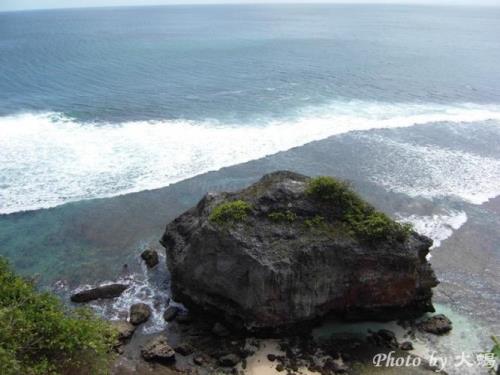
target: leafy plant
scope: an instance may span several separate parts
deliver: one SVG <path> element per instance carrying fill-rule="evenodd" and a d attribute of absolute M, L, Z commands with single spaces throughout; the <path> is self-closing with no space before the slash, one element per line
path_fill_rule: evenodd
<path fill-rule="evenodd" d="M 112 359 L 112 349 L 116 341 L 116 333 L 110 325 L 94 316 L 89 310 L 83 309 L 72 310 L 65 308 L 56 297 L 48 293 L 39 293 L 31 283 L 14 274 L 5 260 L 0 258 L 0 334 L 0 374 L 5 375 L 23 374 L 34 375 L 51 375 L 83 372 L 94 374 L 108 374 L 109 363 Z"/>
<path fill-rule="evenodd" d="M 327 223 L 326 225 L 325 218 L 319 215 L 317 215 L 310 219 L 306 219 L 304 222 L 305 226 L 309 229 L 319 229 L 321 230 L 326 229 Z"/>
<path fill-rule="evenodd" d="M 209 216 L 210 221 L 220 225 L 225 224 L 229 222 L 239 222 L 244 220 L 251 211 L 251 206 L 246 202 L 242 200 L 234 200 L 236 201 L 227 202 L 220 204 L 214 208 Z"/>
<path fill-rule="evenodd" d="M 386 214 L 377 211 L 360 197 L 352 190 L 347 182 L 337 180 L 331 177 L 321 176 L 310 180 L 306 190 L 306 194 L 315 200 L 319 201 L 323 204 L 327 204 L 333 209 L 341 215 L 337 218 L 347 224 L 348 229 L 352 234 L 360 239 L 367 241 L 376 241 L 386 239 L 395 239 L 401 241 L 405 240 L 411 232 L 411 225 L 398 223 L 390 218 Z"/>
<path fill-rule="evenodd" d="M 284 212 L 278 211 L 272 212 L 268 214 L 268 218 L 272 221 L 277 222 L 286 222 L 290 223 L 294 222 L 297 218 L 297 215 L 293 212 L 289 210 L 288 210 Z"/>
<path fill-rule="evenodd" d="M 491 336 L 492 342 L 493 340 L 494 345 L 490 352 L 491 353 L 493 354 L 494 358 L 496 358 L 497 368 L 496 372 L 498 373 L 498 369 L 500 368 L 500 365 L 498 365 L 498 361 L 500 358 L 500 340 L 495 336 Z M 495 372 L 495 370 L 493 367 L 492 372 Z"/>

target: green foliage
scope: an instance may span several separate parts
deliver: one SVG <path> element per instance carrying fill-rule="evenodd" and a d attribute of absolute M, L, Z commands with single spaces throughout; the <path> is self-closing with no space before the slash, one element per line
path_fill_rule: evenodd
<path fill-rule="evenodd" d="M 396 222 L 383 213 L 381 212 L 371 211 L 373 212 L 366 212 L 360 215 L 352 214 L 347 214 L 347 221 L 353 233 L 360 238 L 371 241 L 383 240 L 386 239 L 391 238 L 402 241 L 408 238 L 412 228 L 410 224 L 401 224 Z"/>
<path fill-rule="evenodd" d="M 326 229 L 327 225 L 325 221 L 324 217 L 320 216 L 321 215 L 317 215 L 310 219 L 306 219 L 304 222 L 305 226 L 309 229 L 315 229 L 322 230 Z"/>
<path fill-rule="evenodd" d="M 340 181 L 328 176 L 320 176 L 310 180 L 306 190 L 306 194 L 319 201 L 332 204 L 343 209 L 348 209 L 352 207 L 364 205 L 364 203 L 350 188 L 349 184 L 344 181 Z"/>
<path fill-rule="evenodd" d="M 493 353 L 495 357 L 500 359 L 500 340 L 495 336 L 491 336 L 492 342 L 493 340 L 494 345 L 491 351 L 491 353 Z"/>
<path fill-rule="evenodd" d="M 32 284 L 13 273 L 5 260 L 0 258 L 0 375 L 22 374 L 31 375 L 49 375 L 75 373 L 106 374 L 112 357 L 111 351 L 116 341 L 116 333 L 109 324 L 97 318 L 88 310 L 80 309 L 72 311 L 66 309 L 56 297 L 50 294 L 37 292 Z"/>
<path fill-rule="evenodd" d="M 375 241 L 387 239 L 393 239 L 401 241 L 406 240 L 411 232 L 411 224 L 401 224 L 396 222 L 383 213 L 377 211 L 363 200 L 352 190 L 347 182 L 337 180 L 333 178 L 325 176 L 321 176 L 310 180 L 306 190 L 306 194 L 315 200 L 328 205 L 340 213 L 339 219 L 345 223 L 350 233 L 358 238 L 367 241 Z"/>
<path fill-rule="evenodd" d="M 244 220 L 251 211 L 251 206 L 246 202 L 242 200 L 237 200 L 235 201 L 227 202 L 220 204 L 214 208 L 209 216 L 209 220 L 217 224 L 222 225 L 231 222 L 239 222 Z"/>
<path fill-rule="evenodd" d="M 279 223 L 280 222 L 286 222 L 290 223 L 294 222 L 297 218 L 297 215 L 293 212 L 289 210 L 288 210 L 284 212 L 278 211 L 272 212 L 268 214 L 268 218 L 272 221 Z"/>

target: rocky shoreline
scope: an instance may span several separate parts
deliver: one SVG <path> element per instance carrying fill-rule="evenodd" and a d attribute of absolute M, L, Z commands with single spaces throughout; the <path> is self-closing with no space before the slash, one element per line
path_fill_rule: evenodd
<path fill-rule="evenodd" d="M 445 334 L 446 328 L 441 324 L 447 320 L 437 315 L 426 319 L 421 323 L 411 320 L 398 322 L 405 334 L 400 338 L 389 329 L 380 329 L 376 331 L 368 331 L 365 337 L 342 335 L 333 335 L 327 339 L 315 337 L 312 327 L 298 331 L 291 331 L 279 338 L 266 338 L 233 331 L 226 327 L 218 320 L 206 315 L 197 315 L 186 310 L 167 309 L 165 315 L 166 329 L 160 333 L 151 335 L 145 334 L 141 331 L 141 325 L 147 322 L 149 310 L 146 306 L 131 305 L 129 320 L 111 322 L 119 332 L 119 344 L 115 349 L 119 355 L 112 369 L 112 374 L 158 374 L 276 374 L 280 373 L 295 374 L 333 374 L 337 373 L 368 374 L 374 368 L 373 361 L 376 355 L 392 355 L 395 362 L 399 358 L 419 364 L 404 370 L 411 374 L 443 373 L 412 352 L 415 335 L 422 334 L 426 330 L 432 334 Z"/>
<path fill-rule="evenodd" d="M 161 242 L 167 249 L 168 265 L 172 278 L 173 298 L 186 306 L 170 305 L 165 311 L 166 330 L 160 334 L 144 335 L 138 328 L 149 319 L 152 307 L 142 303 L 131 305 L 128 320 L 112 322 L 119 332 L 118 358 L 112 370 L 115 374 L 140 373 L 173 374 L 265 373 L 255 368 L 267 367 L 266 373 L 366 374 L 375 368 L 373 362 L 375 355 L 389 355 L 419 364 L 404 369 L 412 374 L 436 372 L 434 368 L 419 357 L 409 353 L 413 348 L 412 339 L 419 330 L 435 334 L 445 334 L 451 330 L 451 323 L 446 317 L 438 315 L 419 321 L 413 319 L 432 309 L 430 288 L 436 285 L 436 279 L 426 259 L 430 241 L 411 231 L 399 238 L 399 232 L 387 232 L 375 242 L 357 238 L 354 232 L 345 233 L 326 231 L 328 225 L 340 225 L 341 215 L 338 211 L 331 215 L 323 209 L 333 202 L 317 201 L 306 192 L 310 179 L 290 172 L 279 172 L 264 177 L 260 182 L 238 193 L 206 196 L 197 206 L 169 224 Z M 215 265 L 220 277 L 226 275 L 231 282 L 235 281 L 235 270 L 229 266 L 231 257 L 237 260 L 237 268 L 250 272 L 237 249 L 243 249 L 255 259 L 255 238 L 244 233 L 257 233 L 269 257 L 264 253 L 257 254 L 264 269 L 274 262 L 294 264 L 290 257 L 293 251 L 275 253 L 273 244 L 286 242 L 286 249 L 297 249 L 297 236 L 305 240 L 299 244 L 305 249 L 297 259 L 298 269 L 282 267 L 277 269 L 296 276 L 306 287 L 302 292 L 297 287 L 278 291 L 277 286 L 290 284 L 282 280 L 273 284 L 251 263 L 265 286 L 269 281 L 274 288 L 255 290 L 255 284 L 238 285 L 241 295 L 250 290 L 268 298 L 260 302 L 253 300 L 244 310 L 236 306 L 238 299 L 230 306 L 218 297 L 200 302 L 199 295 L 215 294 L 203 289 L 210 283 L 210 279 L 197 279 L 196 263 L 183 263 L 192 269 L 175 269 L 180 265 L 179 254 L 186 260 L 188 254 L 182 254 L 187 245 L 195 261 L 217 281 L 215 271 L 206 261 L 214 252 L 220 255 Z M 364 259 L 371 256 L 371 261 L 346 263 L 358 270 L 340 294 L 349 296 L 357 305 L 346 305 L 345 299 L 328 296 L 333 302 L 325 309 L 324 304 L 310 299 L 305 309 L 301 298 L 287 298 L 287 303 L 277 303 L 268 292 L 298 296 L 302 293 L 316 293 L 307 284 L 308 280 L 317 284 L 328 272 L 316 273 L 318 265 L 303 256 L 311 251 L 321 255 L 321 263 L 331 274 L 342 273 L 346 268 L 345 262 L 340 269 L 333 266 L 351 253 L 351 258 Z M 326 339 L 313 336 L 313 328 L 332 318 L 332 314 L 344 318 L 390 320 L 397 317 L 405 334 L 398 338 L 390 329 L 369 330 L 364 337 L 332 336 Z M 245 210 L 244 223 L 213 222 L 213 213 L 227 200 L 234 202 L 245 198 L 251 208 Z M 128 286 L 114 284 L 81 292 L 72 297 L 73 302 L 85 302 L 93 298 L 113 298 Z M 140 255 L 148 267 L 158 267 L 159 257 L 155 250 L 148 249 Z M 368 293 L 351 295 L 361 287 L 352 287 L 352 283 L 364 276 L 369 276 L 362 287 L 372 287 Z M 186 292 L 184 279 L 178 275 L 184 275 L 198 284 L 197 289 Z M 318 227 L 303 228 L 305 220 L 318 220 L 319 214 L 325 215 Z M 280 312 L 276 315 L 262 314 L 261 306 L 273 306 L 269 311 Z M 215 247 L 206 239 L 223 238 Z M 326 284 L 346 285 L 344 276 L 344 284 L 326 278 Z M 205 252 L 203 257 L 195 251 L 197 245 Z M 302 264 L 309 265 L 309 273 L 300 268 Z M 265 242 L 266 230 L 273 242 Z M 309 311 L 309 315 L 300 315 L 295 311 Z M 329 253 L 335 255 L 332 262 L 327 261 Z M 407 280 L 406 273 L 412 276 L 412 284 Z M 390 286 L 395 283 L 403 284 L 395 289 Z M 369 205 L 366 214 L 375 212 Z M 283 320 L 284 324 L 278 324 L 276 318 Z M 390 227 L 394 231 L 404 228 Z M 334 306 L 344 306 L 342 311 Z M 393 222 L 383 221 L 384 226 Z M 391 254 L 398 254 L 392 261 Z"/>

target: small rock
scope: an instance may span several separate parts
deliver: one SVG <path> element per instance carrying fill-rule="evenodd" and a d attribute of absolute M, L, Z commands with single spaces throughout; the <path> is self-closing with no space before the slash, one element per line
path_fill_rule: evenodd
<path fill-rule="evenodd" d="M 154 250 L 149 249 L 142 252 L 141 257 L 145 262 L 148 267 L 148 268 L 152 268 L 156 266 L 159 262 L 159 260 L 158 253 Z"/>
<path fill-rule="evenodd" d="M 402 343 L 401 342 L 400 349 L 406 351 L 413 350 L 413 346 L 411 342 L 410 341 L 406 341 Z"/>
<path fill-rule="evenodd" d="M 152 361 L 167 364 L 173 363 L 175 360 L 175 352 L 168 344 L 166 338 L 160 336 L 153 339 L 141 350 L 141 354 L 143 358 L 147 361 Z"/>
<path fill-rule="evenodd" d="M 272 354 L 268 354 L 267 357 L 268 360 L 272 362 L 274 362 L 276 359 L 276 355 Z"/>
<path fill-rule="evenodd" d="M 284 365 L 280 363 L 280 364 L 277 365 L 276 368 L 277 371 L 280 372 L 284 371 Z"/>
<path fill-rule="evenodd" d="M 398 343 L 395 335 L 392 331 L 385 329 L 380 329 L 377 333 L 377 334 L 381 341 L 384 345 L 390 348 L 396 348 L 398 347 Z"/>
<path fill-rule="evenodd" d="M 218 322 L 216 323 L 215 323 L 212 329 L 212 333 L 217 336 L 222 337 L 227 337 L 230 333 L 228 329 L 220 323 Z"/>
<path fill-rule="evenodd" d="M 169 322 L 174 320 L 179 312 L 179 308 L 175 306 L 169 306 L 165 311 L 163 315 L 165 321 Z"/>
<path fill-rule="evenodd" d="M 128 288 L 128 285 L 120 284 L 111 284 L 107 285 L 101 286 L 98 287 L 82 291 L 75 294 L 70 297 L 71 301 L 77 303 L 82 303 L 92 301 L 98 299 L 108 299 L 115 298 L 121 295 L 124 290 Z"/>
<path fill-rule="evenodd" d="M 198 356 L 194 358 L 193 359 L 193 363 L 199 366 L 202 366 L 205 362 L 203 357 L 202 356 Z"/>
<path fill-rule="evenodd" d="M 136 328 L 135 326 L 130 323 L 126 321 L 113 321 L 110 323 L 118 332 L 118 336 L 117 338 L 120 343 L 123 343 L 127 341 L 133 334 Z"/>
<path fill-rule="evenodd" d="M 181 343 L 174 349 L 175 351 L 183 356 L 187 356 L 193 353 L 194 351 L 193 347 L 190 344 L 186 343 Z"/>
<path fill-rule="evenodd" d="M 130 323 L 135 324 L 133 325 L 138 325 L 147 321 L 149 318 L 151 314 L 151 308 L 146 304 L 142 303 L 138 303 L 133 305 L 132 305 L 130 309 Z"/>
<path fill-rule="evenodd" d="M 240 357 L 235 354 L 229 354 L 219 358 L 219 365 L 223 367 L 233 367 L 237 365 L 240 361 Z"/>
<path fill-rule="evenodd" d="M 392 331 L 385 329 L 380 329 L 379 331 L 375 332 L 370 331 L 369 330 L 370 334 L 367 338 L 370 343 L 374 345 L 379 347 L 390 348 L 398 348 L 398 343 L 395 335 Z"/>
<path fill-rule="evenodd" d="M 434 334 L 439 335 L 449 332 L 452 328 L 452 323 L 446 316 L 442 314 L 438 314 L 418 324 L 418 328 L 423 331 Z"/>

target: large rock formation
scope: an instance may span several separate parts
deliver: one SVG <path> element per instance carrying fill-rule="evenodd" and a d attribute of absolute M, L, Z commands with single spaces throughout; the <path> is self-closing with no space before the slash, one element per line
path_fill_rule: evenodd
<path fill-rule="evenodd" d="M 317 319 L 331 313 L 350 319 L 370 319 L 385 320 L 414 316 L 433 310 L 431 288 L 438 284 L 426 256 L 433 241 L 393 221 L 360 199 L 346 184 L 330 178 L 311 178 L 290 172 L 276 172 L 265 176 L 257 183 L 239 192 L 231 193 L 207 194 L 197 205 L 168 224 L 161 242 L 167 250 L 167 262 L 172 278 L 172 290 L 174 299 L 195 310 L 215 313 L 233 324 L 242 324 L 248 329 L 258 329 L 283 327 Z"/>

